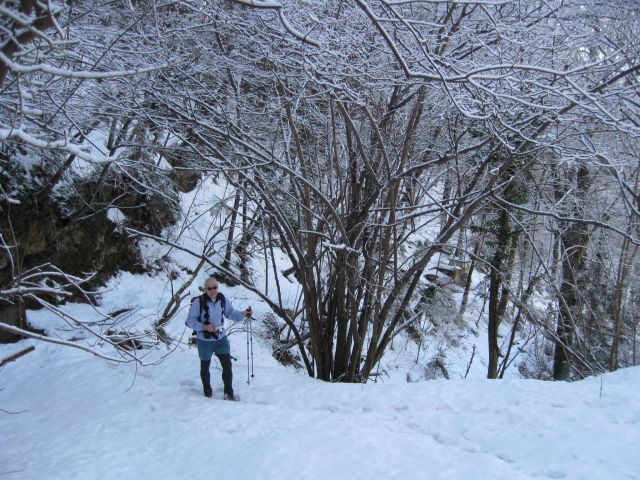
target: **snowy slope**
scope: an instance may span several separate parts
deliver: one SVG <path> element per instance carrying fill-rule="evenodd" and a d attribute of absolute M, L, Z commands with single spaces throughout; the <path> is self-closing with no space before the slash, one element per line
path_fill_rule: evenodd
<path fill-rule="evenodd" d="M 234 367 L 236 391 L 242 396 L 242 402 L 222 402 L 218 369 L 212 372 L 217 382 L 213 400 L 201 396 L 196 351 L 182 346 L 158 365 L 136 368 L 129 364 L 113 365 L 78 351 L 38 342 L 35 351 L 1 368 L 0 375 L 0 476 L 3 480 L 108 479 L 429 479 L 640 479 L 640 394 L 640 367 L 569 384 L 521 380 L 462 380 L 356 385 L 326 384 L 277 365 L 256 340 L 255 377 L 247 386 L 245 337 L 241 332 L 232 336 L 233 353 L 239 358 Z M 30 344 L 0 345 L 2 358 Z"/>
<path fill-rule="evenodd" d="M 509 479 L 558 478 L 600 480 L 640 478 L 640 457 L 637 453 L 640 436 L 640 367 L 570 384 L 519 380 L 515 368 L 508 371 L 509 380 L 487 381 L 482 378 L 486 373 L 486 339 L 444 320 L 451 330 L 427 339 L 419 355 L 407 337 L 399 336 L 383 360 L 378 383 L 362 385 L 327 384 L 276 364 L 268 344 L 255 336 L 255 379 L 247 385 L 246 332 L 235 329 L 231 336 L 236 391 L 243 399 L 238 403 L 221 401 L 220 372 L 214 359 L 214 399 L 206 399 L 201 392 L 196 351 L 177 341 L 170 350 L 143 351 L 145 366 L 109 363 L 85 352 L 38 342 L 35 351 L 0 369 L 0 480 L 127 479 L 249 480 L 254 479 Z M 120 274 L 109 282 L 99 298 L 102 312 L 132 309 L 119 326 L 144 331 L 158 318 L 174 290 L 189 278 L 197 259 L 181 251 L 142 240 L 145 258 L 160 269 L 151 275 Z M 211 237 L 225 210 L 213 201 L 232 198 L 227 188 L 204 182 L 202 189 L 183 195 L 183 221 L 168 232 L 190 250 L 201 253 L 203 240 Z M 110 356 L 115 354 L 89 334 L 71 326 L 44 310 L 28 312 L 29 322 L 51 336 L 74 341 Z M 258 320 L 268 313 L 265 305 L 241 287 L 222 286 L 224 294 L 240 309 L 251 304 Z M 444 349 L 451 380 L 423 381 L 420 370 L 431 357 Z M 89 305 L 66 304 L 64 312 L 89 323 L 102 317 Z M 297 284 L 281 278 L 283 303 L 293 308 L 299 295 Z M 174 339 L 185 340 L 184 308 L 167 328 Z M 0 345 L 0 360 L 32 344 L 26 341 L 11 345 Z M 255 284 L 267 284 L 259 256 L 252 261 Z M 477 326 L 483 309 L 470 298 L 469 317 Z M 204 270 L 188 292 L 193 296 L 209 271 Z M 451 337 L 461 345 L 453 350 L 443 338 Z M 278 261 L 278 271 L 288 265 L 283 255 Z M 471 346 L 478 347 L 470 369 Z M 271 268 L 268 284 L 275 284 Z"/>

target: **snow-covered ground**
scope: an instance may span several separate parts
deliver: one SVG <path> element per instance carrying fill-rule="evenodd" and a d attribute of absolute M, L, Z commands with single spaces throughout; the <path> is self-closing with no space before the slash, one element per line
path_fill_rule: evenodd
<path fill-rule="evenodd" d="M 214 399 L 202 396 L 197 352 L 180 341 L 167 350 L 144 350 L 146 366 L 111 363 L 79 350 L 30 340 L 0 347 L 1 360 L 33 344 L 36 350 L 0 368 L 0 480 L 134 479 L 138 480 L 369 479 L 492 479 L 509 480 L 547 478 L 606 480 L 640 479 L 640 367 L 572 383 L 554 383 L 519 379 L 517 368 L 508 369 L 505 381 L 485 381 L 487 353 L 482 324 L 476 331 L 443 316 L 439 332 L 427 336 L 419 351 L 406 334 L 398 336 L 382 361 L 377 383 L 361 385 L 330 384 L 311 379 L 303 372 L 281 366 L 271 357 L 271 347 L 259 335 L 263 329 L 258 320 L 254 344 L 254 378 L 247 384 L 246 332 L 235 329 L 231 336 L 236 391 L 241 397 L 241 402 L 223 402 L 219 366 L 213 360 Z M 125 329 L 144 330 L 158 319 L 172 293 L 187 280 L 197 261 L 191 254 L 143 240 L 141 249 L 155 272 L 147 276 L 122 273 L 110 281 L 100 296 L 100 309 L 105 313 L 132 309 L 119 326 Z M 190 250 L 201 253 L 203 240 L 210 238 L 224 212 L 220 207 L 212 208 L 212 198 L 232 198 L 224 186 L 210 185 L 183 196 L 183 221 L 169 232 Z M 28 312 L 29 321 L 52 337 L 75 341 L 108 356 L 117 355 L 87 332 L 70 325 L 46 310 Z M 264 304 L 243 288 L 223 285 L 223 293 L 239 310 L 250 304 L 259 320 L 269 313 Z M 66 304 L 63 311 L 100 329 L 101 316 L 90 305 Z M 442 359 L 452 380 L 425 380 L 424 367 L 435 355 Z M 294 282 L 280 278 L 283 302 L 293 309 L 300 293 Z M 470 297 L 467 322 L 477 327 L 483 318 L 482 301 Z M 254 283 L 274 285 L 274 273 L 256 260 Z M 174 339 L 185 339 L 184 308 L 167 328 Z M 192 297 L 208 273 L 205 269 L 189 290 Z M 277 259 L 278 271 L 288 266 L 284 255 Z"/>
<path fill-rule="evenodd" d="M 0 369 L 0 478 L 4 480 L 133 479 L 433 479 L 640 479 L 640 394 L 640 367 L 572 383 L 556 383 L 527 380 L 440 380 L 412 383 L 391 382 L 356 385 L 322 383 L 276 364 L 261 341 L 254 342 L 255 378 L 247 385 L 246 337 L 241 331 L 232 336 L 232 349 L 238 359 L 234 366 L 234 385 L 243 400 L 236 402 L 222 401 L 218 369 L 211 369 L 217 386 L 212 400 L 203 397 L 199 383 L 197 353 L 183 345 L 157 365 L 137 368 L 130 364 L 113 365 L 81 351 L 37 342 L 35 351 Z M 31 344 L 27 342 L 0 346 L 0 359 Z"/>

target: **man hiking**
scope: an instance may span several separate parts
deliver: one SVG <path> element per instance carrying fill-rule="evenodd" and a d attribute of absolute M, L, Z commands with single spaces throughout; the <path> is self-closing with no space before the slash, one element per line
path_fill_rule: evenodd
<path fill-rule="evenodd" d="M 210 368 L 211 358 L 214 353 L 219 360 L 222 367 L 222 378 L 224 386 L 224 400 L 235 400 L 232 384 L 232 368 L 230 352 L 230 344 L 223 326 L 224 318 L 228 318 L 234 321 L 239 321 L 252 316 L 251 306 L 247 308 L 242 312 L 234 309 L 230 301 L 225 298 L 219 291 L 218 280 L 214 277 L 209 277 L 204 284 L 204 294 L 194 300 L 188 314 L 186 325 L 195 331 L 199 358 L 201 362 L 200 371 L 204 394 L 209 399 L 213 393 L 210 381 Z"/>

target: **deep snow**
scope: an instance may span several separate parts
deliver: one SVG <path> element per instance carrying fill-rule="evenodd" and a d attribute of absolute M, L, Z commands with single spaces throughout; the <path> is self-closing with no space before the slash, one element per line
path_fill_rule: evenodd
<path fill-rule="evenodd" d="M 231 337 L 233 352 L 239 357 L 234 366 L 234 386 L 243 399 L 239 402 L 222 401 L 218 369 L 211 369 L 216 381 L 214 399 L 206 399 L 200 390 L 196 350 L 181 346 L 158 365 L 137 368 L 131 364 L 114 365 L 83 352 L 38 342 L 35 351 L 1 368 L 0 376 L 0 479 L 193 479 L 511 479 L 556 478 L 597 480 L 640 478 L 640 424 L 639 367 L 573 383 L 556 383 L 527 380 L 442 380 L 414 383 L 389 382 L 354 385 L 323 383 L 277 365 L 261 342 L 255 341 L 255 378 L 247 385 L 245 335 L 240 331 Z M 1 359 L 31 343 L 0 346 Z"/>

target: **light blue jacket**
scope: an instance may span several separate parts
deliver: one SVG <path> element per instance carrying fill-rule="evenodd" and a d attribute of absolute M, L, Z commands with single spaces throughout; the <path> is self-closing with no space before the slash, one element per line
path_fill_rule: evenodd
<path fill-rule="evenodd" d="M 230 300 L 225 295 L 225 307 L 223 313 L 221 303 L 217 298 L 214 304 L 213 300 L 207 299 L 206 306 L 209 312 L 209 322 L 217 328 L 217 332 L 218 340 L 226 336 L 223 324 L 223 317 L 235 321 L 240 321 L 244 319 L 244 312 L 240 311 L 234 309 Z M 185 324 L 190 328 L 195 331 L 199 340 L 206 341 L 216 341 L 214 337 L 207 339 L 204 335 L 203 323 L 205 320 L 205 314 L 204 309 L 200 316 L 200 302 L 202 299 L 202 295 L 192 302 Z"/>

